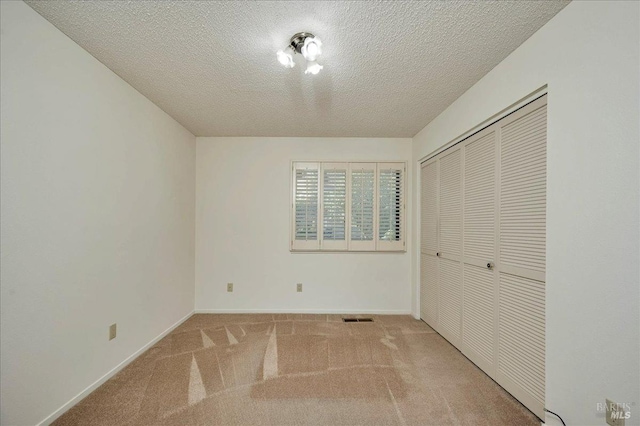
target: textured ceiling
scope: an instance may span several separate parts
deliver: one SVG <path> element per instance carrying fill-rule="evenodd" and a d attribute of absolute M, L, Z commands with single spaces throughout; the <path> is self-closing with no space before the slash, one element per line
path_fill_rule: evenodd
<path fill-rule="evenodd" d="M 412 137 L 458 97 L 563 8 L 568 1 L 483 1 L 450 0 L 377 2 L 303 1 L 193 1 L 26 1 L 30 6 L 197 136 L 309 136 Z M 304 75 L 304 59 L 297 55 L 298 66 L 288 70 L 277 62 L 274 52 L 285 47 L 292 34 L 308 30 L 323 40 L 323 54 L 318 61 L 325 67 L 318 76 Z"/>

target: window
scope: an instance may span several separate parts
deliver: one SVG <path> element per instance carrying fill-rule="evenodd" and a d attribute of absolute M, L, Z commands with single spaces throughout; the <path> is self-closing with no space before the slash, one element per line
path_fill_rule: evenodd
<path fill-rule="evenodd" d="M 406 168 L 405 163 L 323 162 L 294 162 L 292 168 L 292 184 L 293 190 L 291 251 L 405 251 L 404 228 L 404 181 Z"/>
<path fill-rule="evenodd" d="M 327 250 L 347 250 L 347 230 L 346 226 L 347 210 L 347 169 L 345 164 L 337 163 L 322 163 L 323 176 L 322 189 L 322 247 Z"/>
<path fill-rule="evenodd" d="M 375 175 L 376 163 L 352 163 L 350 168 L 351 182 L 351 222 L 350 247 L 354 250 L 375 250 L 374 228 L 375 208 Z"/>
<path fill-rule="evenodd" d="M 378 244 L 379 249 L 386 250 L 401 250 L 404 244 L 403 216 L 404 195 L 403 180 L 404 164 L 382 164 L 378 166 L 378 183 L 379 187 L 378 191 L 379 205 Z"/>
<path fill-rule="evenodd" d="M 319 175 L 318 163 L 300 163 L 295 170 L 295 187 L 294 191 L 295 195 L 294 203 L 295 207 L 294 217 L 295 227 L 295 246 L 300 249 L 319 249 L 320 245 L 318 235 Z"/>

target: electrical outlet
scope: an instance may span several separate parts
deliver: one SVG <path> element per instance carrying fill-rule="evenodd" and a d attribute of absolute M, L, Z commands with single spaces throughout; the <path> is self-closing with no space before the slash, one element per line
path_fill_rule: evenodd
<path fill-rule="evenodd" d="M 302 285 L 303 287 L 302 283 L 297 283 L 297 292 L 302 292 Z"/>
<path fill-rule="evenodd" d="M 113 323 L 109 328 L 109 340 L 112 340 L 116 338 L 117 326 L 117 324 Z"/>
<path fill-rule="evenodd" d="M 227 283 L 227 292 L 233 292 L 233 283 Z"/>
<path fill-rule="evenodd" d="M 611 426 L 625 426 L 625 420 L 629 415 L 623 404 L 619 404 L 612 401 L 606 398 L 606 407 L 605 405 L 606 413 L 606 423 Z"/>

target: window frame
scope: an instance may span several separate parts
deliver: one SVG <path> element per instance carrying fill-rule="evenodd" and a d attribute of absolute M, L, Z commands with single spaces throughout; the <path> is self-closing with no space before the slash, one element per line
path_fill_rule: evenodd
<path fill-rule="evenodd" d="M 291 165 L 290 194 L 290 253 L 346 253 L 350 252 L 363 253 L 377 253 L 386 252 L 391 253 L 406 252 L 406 231 L 407 165 L 407 161 L 304 161 L 292 160 Z M 374 188 L 373 241 L 351 241 L 352 225 L 351 221 L 352 199 L 352 171 L 364 168 L 374 170 Z M 317 241 L 301 240 L 296 240 L 296 170 L 301 168 L 314 169 L 318 170 L 318 184 Z M 324 170 L 337 170 L 346 169 L 345 226 L 345 241 L 339 240 L 324 240 Z M 379 230 L 380 208 L 379 192 L 380 188 L 380 171 L 391 169 L 396 168 L 401 170 L 400 239 L 396 241 L 380 240 Z"/>

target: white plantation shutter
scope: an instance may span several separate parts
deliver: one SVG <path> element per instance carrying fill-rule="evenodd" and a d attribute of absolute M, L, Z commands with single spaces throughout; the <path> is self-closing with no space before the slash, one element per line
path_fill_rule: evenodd
<path fill-rule="evenodd" d="M 347 163 L 323 163 L 322 168 L 322 240 L 321 247 L 325 250 L 347 250 L 347 178 L 348 168 Z"/>
<path fill-rule="evenodd" d="M 376 246 L 375 235 L 375 193 L 376 187 L 375 183 L 376 169 L 376 163 L 350 163 L 351 205 L 351 211 L 350 244 L 349 246 L 351 250 L 360 250 L 364 251 L 375 250 Z"/>
<path fill-rule="evenodd" d="M 406 246 L 405 235 L 405 221 L 406 163 L 394 162 L 367 163 L 363 162 L 292 162 L 291 238 L 291 251 L 404 251 Z"/>
<path fill-rule="evenodd" d="M 303 250 L 316 250 L 320 248 L 319 231 L 318 233 L 319 223 L 319 163 L 294 163 L 293 172 L 293 230 L 292 249 Z"/>
<path fill-rule="evenodd" d="M 399 250 L 403 250 L 404 244 L 404 163 L 378 163 L 378 236 L 377 249 L 386 251 Z"/>

